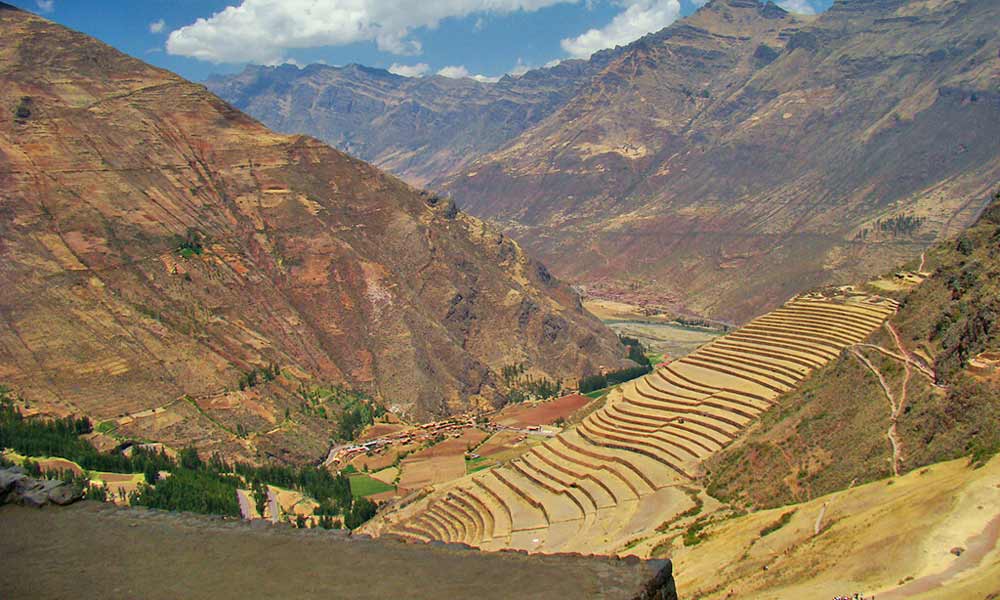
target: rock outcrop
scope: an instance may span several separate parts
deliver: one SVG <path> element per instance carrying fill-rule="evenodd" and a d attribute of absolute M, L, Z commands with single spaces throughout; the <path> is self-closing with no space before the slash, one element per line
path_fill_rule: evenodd
<path fill-rule="evenodd" d="M 82 490 L 77 486 L 60 480 L 40 479 L 29 477 L 21 467 L 0 468 L 0 504 L 11 503 L 37 508 L 50 504 L 64 506 L 82 499 L 83 495 Z"/>

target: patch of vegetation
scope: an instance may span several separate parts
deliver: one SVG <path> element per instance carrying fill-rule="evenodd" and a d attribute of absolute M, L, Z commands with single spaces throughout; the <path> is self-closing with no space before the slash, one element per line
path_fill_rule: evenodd
<path fill-rule="evenodd" d="M 243 484 L 238 478 L 208 472 L 201 470 L 178 469 L 167 478 L 157 482 L 153 485 L 144 485 L 133 496 L 131 500 L 133 504 L 167 510 L 175 510 L 237 517 L 241 514 L 235 490 Z"/>
<path fill-rule="evenodd" d="M 267 366 L 262 368 L 255 367 L 241 375 L 238 381 L 238 388 L 242 391 L 256 386 L 262 383 L 266 383 L 275 380 L 281 373 L 280 367 L 276 364 L 272 363 Z"/>
<path fill-rule="evenodd" d="M 683 535 L 683 542 L 686 547 L 691 547 L 699 544 L 708 537 L 702 531 L 710 524 L 707 519 L 701 518 L 692 523 L 685 531 Z"/>
<path fill-rule="evenodd" d="M 651 362 L 649 358 L 646 354 L 646 350 L 638 339 L 619 334 L 619 341 L 628 348 L 628 358 L 634 362 L 641 366 L 651 367 Z"/>
<path fill-rule="evenodd" d="M 586 394 L 612 386 L 627 382 L 647 374 L 652 371 L 652 367 L 648 364 L 642 366 L 634 367 L 610 372 L 606 374 L 602 374 L 586 376 L 581 379 L 579 383 L 579 389 L 582 394 Z"/>
<path fill-rule="evenodd" d="M 976 440 L 972 445 L 969 457 L 970 466 L 975 469 L 981 468 L 995 455 L 1000 451 L 1000 441 L 994 439 L 992 444 L 986 443 L 982 441 Z"/>
<path fill-rule="evenodd" d="M 365 475 L 356 475 L 349 477 L 351 493 L 355 497 L 365 497 L 394 490 L 394 487 L 376 479 Z"/>
<path fill-rule="evenodd" d="M 20 99 L 18 104 L 14 110 L 14 115 L 16 119 L 23 121 L 31 117 L 32 112 L 31 110 L 33 99 L 27 95 L 20 98 Z"/>
<path fill-rule="evenodd" d="M 191 258 L 202 254 L 204 250 L 204 240 L 202 234 L 194 228 L 189 228 L 184 237 L 178 237 L 175 245 L 178 253 L 185 259 Z"/>
<path fill-rule="evenodd" d="M 363 392 L 357 391 L 341 386 L 322 387 L 318 386 L 309 388 L 301 387 L 298 392 L 301 401 L 300 406 L 301 412 L 327 419 L 338 418 L 338 425 L 333 437 L 338 441 L 353 441 L 367 427 L 386 414 L 385 408 Z"/>
<path fill-rule="evenodd" d="M 791 519 L 797 511 L 796 510 L 792 510 L 781 515 L 779 519 L 761 529 L 759 533 L 761 538 L 767 536 L 779 530 L 789 523 Z"/>

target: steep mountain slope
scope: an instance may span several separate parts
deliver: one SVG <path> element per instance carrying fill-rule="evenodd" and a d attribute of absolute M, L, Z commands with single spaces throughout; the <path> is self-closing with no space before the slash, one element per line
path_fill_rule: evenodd
<path fill-rule="evenodd" d="M 819 17 L 799 17 L 755 0 L 713 0 L 695 14 L 629 46 L 557 111 L 498 151 L 474 161 L 464 172 L 436 182 L 473 214 L 498 220 L 561 277 L 580 283 L 620 282 L 711 317 L 743 321 L 816 284 L 863 279 L 915 256 L 927 245 L 972 223 L 1000 175 L 1000 41 L 995 34 L 1000 5 L 987 0 L 840 0 Z"/>
<path fill-rule="evenodd" d="M 259 450 L 299 458 L 320 456 L 334 427 L 318 407 L 307 405 L 308 391 L 319 385 L 346 384 L 415 419 L 452 413 L 499 400 L 503 390 L 496 373 L 505 365 L 522 361 L 534 375 L 574 379 L 584 371 L 621 364 L 624 351 L 613 334 L 582 309 L 575 293 L 526 256 L 515 243 L 436 197 L 424 194 L 308 137 L 276 135 L 198 86 L 26 12 L 0 4 L 0 322 L 0 382 L 14 386 L 34 409 L 114 421 L 123 435 L 253 455 Z M 257 385 L 249 373 L 275 375 L 271 365 L 281 368 L 276 379 Z"/>
<path fill-rule="evenodd" d="M 1000 196 L 974 226 L 957 238 L 940 244 L 926 255 L 927 279 L 909 291 L 897 291 L 902 307 L 867 344 L 854 347 L 812 378 L 799 390 L 780 398 L 780 408 L 765 415 L 760 426 L 739 443 L 717 455 L 711 463 L 710 491 L 716 496 L 756 507 L 771 507 L 804 500 L 860 483 L 923 467 L 928 464 L 970 454 L 978 461 L 1000 449 Z"/>
<path fill-rule="evenodd" d="M 312 134 L 340 149 L 390 171 L 417 185 L 459 169 L 472 159 L 496 149 L 548 115 L 568 99 L 576 88 L 610 61 L 613 51 L 604 51 L 589 61 L 571 60 L 554 67 L 532 71 L 520 77 L 506 76 L 496 83 L 442 77 L 406 78 L 384 70 L 352 65 L 340 68 L 314 64 L 301 70 L 293 66 L 265 67 L 251 66 L 239 75 L 211 77 L 206 84 L 211 91 L 279 132 Z"/>

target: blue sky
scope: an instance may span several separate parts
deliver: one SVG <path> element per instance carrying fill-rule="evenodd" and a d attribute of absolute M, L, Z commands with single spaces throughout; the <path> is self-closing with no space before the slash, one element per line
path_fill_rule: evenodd
<path fill-rule="evenodd" d="M 301 65 L 318 62 L 334 65 L 356 63 L 387 68 L 406 75 L 443 74 L 451 76 L 497 77 L 571 57 L 585 57 L 598 49 L 628 42 L 693 12 L 704 0 L 92 0 L 12 0 L 15 4 L 98 38 L 132 55 L 200 82 L 213 73 L 228 73 L 241 70 L 247 63 L 274 64 L 289 62 Z M 832 0 L 782 0 L 778 3 L 797 11 L 818 11 L 827 8 Z"/>

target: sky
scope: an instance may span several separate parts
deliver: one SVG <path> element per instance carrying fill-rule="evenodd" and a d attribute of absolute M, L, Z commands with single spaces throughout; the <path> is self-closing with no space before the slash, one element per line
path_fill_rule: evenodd
<path fill-rule="evenodd" d="M 13 4 L 95 37 L 127 53 L 198 82 L 211 75 L 239 72 L 248 64 L 360 64 L 388 69 L 404 76 L 442 75 L 493 80 L 505 74 L 516 74 L 569 58 L 586 58 L 598 50 L 625 44 L 693 12 L 707 0 L 13 0 Z M 832 0 L 778 0 L 778 4 L 794 12 L 814 13 L 827 9 Z"/>

